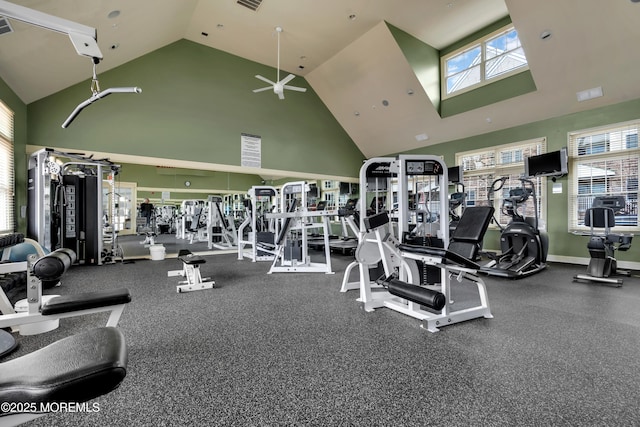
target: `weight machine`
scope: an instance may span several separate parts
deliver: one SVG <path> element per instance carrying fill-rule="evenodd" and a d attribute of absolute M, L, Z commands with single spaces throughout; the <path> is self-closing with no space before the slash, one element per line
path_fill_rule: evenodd
<path fill-rule="evenodd" d="M 269 186 L 254 186 L 249 189 L 248 194 L 248 198 L 244 199 L 246 215 L 244 220 L 238 227 L 237 233 L 238 259 L 247 258 L 254 262 L 259 261 L 273 261 L 275 254 L 275 237 L 279 231 L 279 222 L 274 219 L 267 219 L 265 214 L 276 209 L 278 203 L 277 198 L 278 193 L 276 188 Z"/>
<path fill-rule="evenodd" d="M 104 210 L 103 199 L 105 182 L 113 188 L 114 176 L 119 173 L 120 166 L 111 162 L 107 159 L 94 159 L 78 153 L 66 153 L 47 148 L 34 152 L 30 157 L 28 164 L 28 223 L 27 227 L 28 237 L 36 241 L 49 252 L 61 248 L 72 249 L 77 255 L 77 263 L 100 265 L 121 255 L 117 242 L 117 230 L 105 224 L 113 220 L 115 213 L 115 200 Z M 71 160 L 61 164 L 55 161 L 55 156 Z"/>
<path fill-rule="evenodd" d="M 192 244 L 194 240 L 199 241 L 207 241 L 206 234 L 206 210 L 207 204 L 205 200 L 183 200 L 180 207 L 179 220 L 176 229 L 176 239 L 189 239 L 190 244 Z"/>
<path fill-rule="evenodd" d="M 339 214 L 336 210 L 329 211 L 325 210 L 315 211 L 307 211 L 307 194 L 309 190 L 309 185 L 303 181 L 285 183 L 281 188 L 280 199 L 280 212 L 266 214 L 266 218 L 280 220 L 280 231 L 277 235 L 275 242 L 275 256 L 269 274 L 276 272 L 320 272 L 328 274 L 333 274 L 331 263 L 331 252 L 329 244 L 330 226 L 330 218 Z M 324 262 L 312 262 L 309 253 L 309 231 L 320 230 L 322 234 L 324 243 Z"/>
<path fill-rule="evenodd" d="M 225 215 L 222 208 L 223 198 L 220 196 L 208 196 L 207 205 L 207 232 L 208 248 L 211 249 L 215 248 L 224 250 L 227 249 L 234 249 L 237 245 L 237 232 L 233 217 Z"/>
<path fill-rule="evenodd" d="M 386 307 L 421 320 L 422 327 L 432 332 L 438 331 L 440 327 L 480 317 L 492 318 L 485 283 L 476 275 L 480 266 L 471 259 L 486 231 L 493 212 L 491 207 L 468 208 L 463 215 L 450 244 L 449 237 L 447 167 L 437 156 L 401 155 L 395 158 L 373 158 L 364 163 L 360 172 L 360 206 L 363 213 L 367 208 L 367 193 L 371 188 L 375 194 L 381 188 L 394 189 L 397 200 L 397 223 L 392 222 L 387 211 L 373 212 L 360 220 L 359 244 L 356 250 L 356 262 L 347 268 L 341 291 L 351 290 L 353 282 L 347 281 L 351 270 L 358 266 L 360 296 L 358 300 L 365 311 L 371 312 L 378 308 Z M 470 299 L 468 289 L 462 290 L 464 297 L 452 298 L 452 286 L 470 283 L 476 286 L 477 294 Z M 372 280 L 371 274 L 380 274 L 380 266 L 382 275 Z M 387 185 L 381 185 L 380 179 L 387 179 Z M 447 249 L 451 244 L 457 251 Z"/>

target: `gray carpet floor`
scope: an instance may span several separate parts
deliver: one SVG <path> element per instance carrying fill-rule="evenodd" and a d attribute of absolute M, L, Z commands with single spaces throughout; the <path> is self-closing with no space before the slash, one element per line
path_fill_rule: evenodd
<path fill-rule="evenodd" d="M 98 399 L 99 412 L 50 414 L 28 424 L 35 426 L 548 426 L 631 426 L 640 424 L 640 309 L 640 278 L 628 278 L 622 288 L 573 282 L 572 277 L 586 267 L 555 264 L 535 276 L 516 281 L 490 277 L 486 279 L 494 319 L 477 319 L 443 328 L 438 334 L 419 328 L 420 321 L 385 308 L 368 313 L 360 309 L 356 291 L 339 292 L 344 269 L 351 258 L 333 256 L 334 274 L 267 274 L 270 264 L 239 261 L 234 254 L 208 255 L 201 271 L 216 281 L 215 289 L 176 294 L 177 277 L 167 277 L 167 271 L 182 268 L 178 259 L 146 260 L 102 266 L 79 266 L 69 269 L 61 286 L 47 292 L 65 294 L 128 286 L 134 296 L 119 322 L 129 346 L 128 374 L 120 388 Z M 62 320 L 59 329 L 42 335 L 18 337 L 20 348 L 4 360 L 25 354 L 55 340 L 106 323 L 106 316 L 99 314 Z"/>

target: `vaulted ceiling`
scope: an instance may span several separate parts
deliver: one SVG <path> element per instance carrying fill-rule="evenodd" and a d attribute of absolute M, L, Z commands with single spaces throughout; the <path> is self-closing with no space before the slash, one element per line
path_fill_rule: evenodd
<path fill-rule="evenodd" d="M 183 38 L 276 68 L 276 27 L 282 27 L 280 69 L 304 77 L 366 157 L 403 151 L 633 99 L 640 98 L 638 43 L 640 39 L 640 3 L 630 0 L 304 0 L 266 0 L 254 11 L 231 0 L 13 0 L 16 4 L 96 28 L 104 59 L 97 67 L 103 72 Z M 390 32 L 386 22 L 437 49 L 441 49 L 506 16 L 510 16 L 520 35 L 537 91 L 445 118 L 441 117 Z M 91 77 L 92 65 L 89 59 L 77 55 L 66 36 L 10 19 L 12 32 L 0 36 L 0 76 L 25 103 L 30 103 Z M 600 86 L 604 96 L 580 103 L 575 93 Z M 418 142 L 415 136 L 425 134 L 428 139 Z M 542 32 L 549 32 L 551 37 L 541 38 Z M 256 88 L 264 85 L 256 79 Z"/>

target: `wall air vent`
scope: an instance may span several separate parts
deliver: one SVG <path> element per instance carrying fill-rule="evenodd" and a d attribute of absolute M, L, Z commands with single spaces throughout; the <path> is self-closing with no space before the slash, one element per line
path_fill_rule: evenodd
<path fill-rule="evenodd" d="M 0 35 L 8 34 L 9 33 L 13 32 L 13 30 L 8 20 L 4 17 L 0 16 Z"/>
<path fill-rule="evenodd" d="M 258 11 L 257 10 L 260 6 L 262 2 L 262 0 L 237 0 L 237 3 L 250 9 L 254 11 Z"/>

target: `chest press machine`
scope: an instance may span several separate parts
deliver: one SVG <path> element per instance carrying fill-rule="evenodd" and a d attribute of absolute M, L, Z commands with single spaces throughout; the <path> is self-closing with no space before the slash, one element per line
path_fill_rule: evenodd
<path fill-rule="evenodd" d="M 362 218 L 356 260 L 360 275 L 360 301 L 365 311 L 371 312 L 378 308 L 386 307 L 424 321 L 421 326 L 431 332 L 437 332 L 440 327 L 480 317 L 492 318 L 485 284 L 477 274 L 480 266 L 473 261 L 493 215 L 493 207 L 475 207 L 466 209 L 449 242 L 447 185 L 439 185 L 438 222 L 425 242 L 437 239 L 442 242 L 442 248 L 402 243 L 396 238 L 387 212 L 382 212 Z M 388 164 L 389 172 L 397 176 L 398 200 L 398 236 L 409 236 L 408 227 L 411 213 L 408 208 L 408 177 L 423 174 L 435 176 L 443 183 L 447 182 L 446 167 L 439 158 L 432 156 L 400 156 L 396 158 L 376 158 L 366 162 L 361 170 L 361 182 L 367 168 L 373 163 Z M 455 307 L 451 287 L 455 282 L 476 284 L 477 295 L 470 298 L 466 289 L 456 297 Z M 383 264 L 384 278 L 372 281 L 369 275 L 369 268 L 379 263 Z M 430 279 L 428 274 L 420 274 L 419 265 L 424 269 L 433 268 L 439 270 L 439 278 Z M 361 191 L 366 192 L 366 179 L 361 184 Z M 343 292 L 349 288 L 343 280 Z M 418 211 L 412 213 L 417 217 Z"/>

